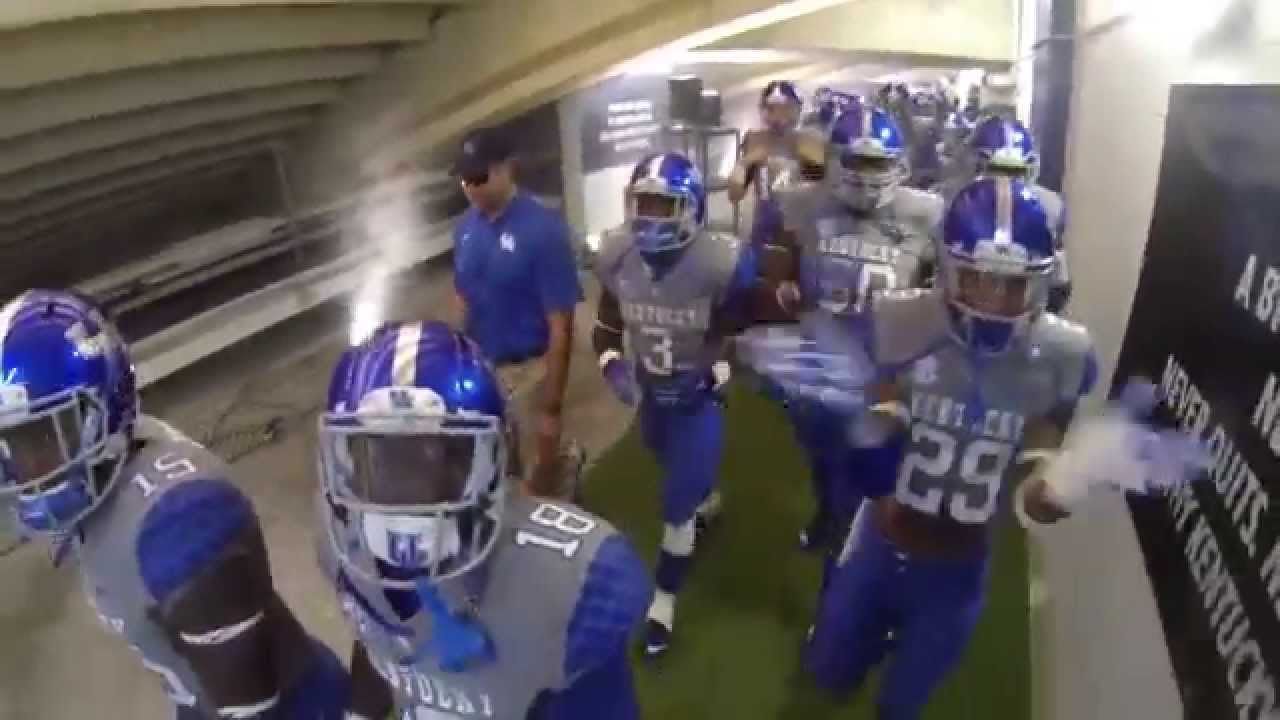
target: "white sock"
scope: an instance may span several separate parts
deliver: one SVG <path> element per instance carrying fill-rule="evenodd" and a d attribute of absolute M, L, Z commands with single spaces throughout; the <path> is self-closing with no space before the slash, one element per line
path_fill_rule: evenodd
<path fill-rule="evenodd" d="M 711 520 L 720 514 L 722 507 L 722 498 L 721 493 L 717 490 L 712 490 L 704 501 L 700 504 L 696 510 L 696 516 Z"/>
<path fill-rule="evenodd" d="M 674 557 L 686 558 L 692 555 L 696 540 L 696 525 L 694 517 L 681 525 L 665 524 L 660 550 Z"/>
<path fill-rule="evenodd" d="M 662 625 L 669 631 L 673 628 L 674 618 L 675 595 L 661 590 L 656 590 L 650 607 L 648 611 L 648 618 Z"/>

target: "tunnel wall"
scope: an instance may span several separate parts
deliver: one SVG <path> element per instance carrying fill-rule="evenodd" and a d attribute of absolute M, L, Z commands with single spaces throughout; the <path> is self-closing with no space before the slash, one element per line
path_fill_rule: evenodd
<path fill-rule="evenodd" d="M 1064 186 L 1071 212 L 1066 241 L 1076 287 L 1070 314 L 1087 324 L 1096 338 L 1104 381 L 1111 378 L 1123 343 L 1153 218 L 1171 87 L 1183 83 L 1263 84 L 1280 82 L 1280 7 L 1272 2 L 1159 3 L 1146 0 L 1080 0 Z M 1049 664 L 1040 715 L 1053 719 L 1114 718 L 1163 720 L 1184 716 L 1180 690 L 1173 678 L 1166 641 L 1130 514 L 1119 497 L 1094 502 L 1087 511 L 1045 535 L 1041 546 L 1043 582 L 1048 594 L 1042 607 L 1043 656 Z M 1226 18 L 1212 30 L 1210 19 Z"/>

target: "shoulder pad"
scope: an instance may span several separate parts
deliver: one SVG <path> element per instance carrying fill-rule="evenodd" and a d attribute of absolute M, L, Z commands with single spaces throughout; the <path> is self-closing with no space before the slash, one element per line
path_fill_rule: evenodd
<path fill-rule="evenodd" d="M 797 159 L 804 163 L 812 165 L 824 165 L 826 152 L 826 139 L 818 132 L 810 128 L 802 128 L 796 131 L 795 142 Z"/>
<path fill-rule="evenodd" d="M 250 500 L 227 479 L 206 477 L 177 483 L 167 489 L 147 512 L 139 526 L 135 550 L 141 576 L 149 592 L 159 602 L 204 571 L 213 560 L 246 531 L 257 527 L 257 519 Z"/>
<path fill-rule="evenodd" d="M 945 201 L 941 195 L 913 188 L 902 187 L 894 195 L 895 215 L 902 219 L 919 223 L 929 230 L 941 223 L 945 207 Z"/>
<path fill-rule="evenodd" d="M 693 247 L 697 249 L 686 256 L 701 268 L 701 275 L 708 280 L 717 293 L 730 283 L 740 255 L 742 244 L 734 235 L 721 232 L 704 230 Z"/>
<path fill-rule="evenodd" d="M 1049 361 L 1054 363 L 1061 381 L 1060 393 L 1063 399 L 1074 401 L 1091 390 L 1097 375 L 1097 365 L 1093 340 L 1086 327 L 1052 313 L 1044 313 L 1032 328 L 1031 341 Z"/>
<path fill-rule="evenodd" d="M 889 370 L 901 367 L 936 349 L 938 344 L 949 340 L 950 328 L 940 290 L 912 289 L 891 290 L 879 296 L 872 308 L 872 348 L 876 365 Z"/>
<path fill-rule="evenodd" d="M 620 226 L 609 230 L 602 234 L 599 250 L 594 260 L 594 267 L 597 274 L 600 278 L 608 286 L 607 278 L 615 271 L 621 259 L 630 248 L 632 243 L 631 233 L 625 226 Z"/>
<path fill-rule="evenodd" d="M 735 251 L 741 247 L 742 241 L 736 235 L 726 232 L 709 230 L 704 232 L 704 239 L 710 242 L 727 248 Z"/>

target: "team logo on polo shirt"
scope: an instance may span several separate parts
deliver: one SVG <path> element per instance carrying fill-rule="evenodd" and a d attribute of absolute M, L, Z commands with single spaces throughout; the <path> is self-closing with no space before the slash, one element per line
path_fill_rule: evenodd
<path fill-rule="evenodd" d="M 515 248 L 515 237 L 509 232 L 504 232 L 499 239 L 500 247 L 507 252 L 514 252 Z"/>

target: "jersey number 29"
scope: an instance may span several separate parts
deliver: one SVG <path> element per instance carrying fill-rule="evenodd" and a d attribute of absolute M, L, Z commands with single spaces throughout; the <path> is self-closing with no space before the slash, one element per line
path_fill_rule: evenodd
<path fill-rule="evenodd" d="M 1013 446 L 983 438 L 971 439 L 960 454 L 957 439 L 944 431 L 922 424 L 913 424 L 912 429 L 911 450 L 902 463 L 896 495 L 899 502 L 928 515 L 940 515 L 944 501 L 950 493 L 949 514 L 957 523 L 982 524 L 990 519 L 996 508 L 1001 481 L 1013 456 Z M 962 482 L 958 486 L 947 480 L 956 474 Z M 959 460 L 958 474 L 954 465 Z"/>

